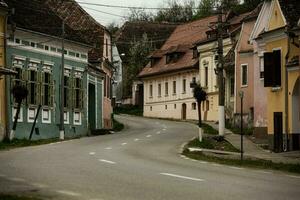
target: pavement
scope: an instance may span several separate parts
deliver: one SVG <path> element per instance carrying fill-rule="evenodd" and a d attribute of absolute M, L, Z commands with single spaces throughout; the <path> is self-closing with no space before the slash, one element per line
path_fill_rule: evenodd
<path fill-rule="evenodd" d="M 169 121 L 128 116 L 116 116 L 116 119 L 126 124 L 125 130 L 119 133 L 95 137 L 90 137 L 69 141 L 39 146 L 22 148 L 0 152 L 0 193 L 8 193 L 32 195 L 45 199 L 66 200 L 70 199 L 81 200 L 178 200 L 186 199 L 191 200 L 203 199 L 208 200 L 224 199 L 233 200 L 264 199 L 269 200 L 299 199 L 300 193 L 300 176 L 277 171 L 241 168 L 193 160 L 181 155 L 182 144 L 197 136 L 198 130 L 197 126 L 190 123 Z"/>
<path fill-rule="evenodd" d="M 300 165 L 300 151 L 287 152 L 279 153 L 275 153 L 271 151 L 262 148 L 258 145 L 254 143 L 249 139 L 245 136 L 243 138 L 243 147 L 245 155 L 256 158 L 268 160 L 272 161 L 276 163 L 294 163 L 292 164 L 299 163 Z M 229 129 L 225 129 L 225 139 L 238 149 L 241 149 L 241 136 L 237 134 L 232 133 Z M 215 129 L 218 130 L 218 126 L 219 125 L 214 122 L 204 122 L 211 126 Z"/>

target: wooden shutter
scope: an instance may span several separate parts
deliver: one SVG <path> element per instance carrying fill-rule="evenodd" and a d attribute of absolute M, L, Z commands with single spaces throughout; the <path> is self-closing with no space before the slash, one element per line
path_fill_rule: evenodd
<path fill-rule="evenodd" d="M 273 64 L 273 53 L 271 52 L 265 52 L 264 55 L 264 73 L 265 71 L 264 76 L 264 87 L 271 87 L 273 86 L 272 82 L 273 84 L 273 72 L 274 74 L 273 69 L 274 71 Z"/>
<path fill-rule="evenodd" d="M 281 50 L 277 50 L 273 51 L 273 60 L 274 64 L 273 69 L 274 67 L 273 72 L 273 86 L 281 86 Z"/>

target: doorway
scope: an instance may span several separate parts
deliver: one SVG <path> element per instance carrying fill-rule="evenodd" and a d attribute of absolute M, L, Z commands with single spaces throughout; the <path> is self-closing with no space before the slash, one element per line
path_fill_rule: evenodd
<path fill-rule="evenodd" d="M 95 105 L 96 107 L 95 94 L 95 85 L 89 83 L 88 90 L 88 118 L 89 126 L 90 130 L 95 130 L 96 128 L 96 112 Z"/>
<path fill-rule="evenodd" d="M 186 105 L 184 102 L 182 105 L 182 120 L 186 120 Z"/>
<path fill-rule="evenodd" d="M 274 112 L 274 152 L 282 152 L 283 150 L 283 127 L 282 112 Z"/>

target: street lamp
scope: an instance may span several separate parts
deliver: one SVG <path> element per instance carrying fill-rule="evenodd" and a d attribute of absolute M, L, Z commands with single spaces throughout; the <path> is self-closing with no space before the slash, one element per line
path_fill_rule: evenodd
<path fill-rule="evenodd" d="M 241 155 L 241 161 L 243 161 L 243 103 L 244 93 L 245 92 L 241 91 L 239 92 L 239 96 L 241 100 L 241 113 L 240 117 L 241 116 L 240 129 L 241 133 L 240 131 L 241 137 L 241 151 L 240 149 Z"/>

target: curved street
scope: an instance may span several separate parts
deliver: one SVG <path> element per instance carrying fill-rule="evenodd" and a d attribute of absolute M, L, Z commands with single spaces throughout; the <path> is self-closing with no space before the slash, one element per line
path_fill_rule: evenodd
<path fill-rule="evenodd" d="M 117 120 L 125 124 L 125 129 L 119 133 L 95 137 L 90 137 L 64 142 L 33 147 L 22 148 L 0 152 L 0 193 L 13 193 L 35 195 L 47 199 L 116 200 L 141 200 L 167 200 L 230 199 L 244 199 L 270 199 L 274 200 L 293 199 L 299 199 L 300 193 L 300 177 L 282 172 L 233 167 L 188 159 L 180 155 L 181 145 L 197 135 L 197 127 L 189 123 L 152 119 L 122 115 L 116 116 Z"/>

